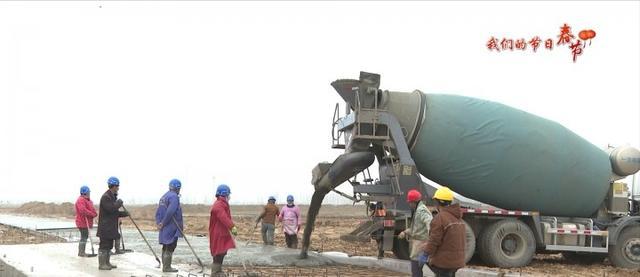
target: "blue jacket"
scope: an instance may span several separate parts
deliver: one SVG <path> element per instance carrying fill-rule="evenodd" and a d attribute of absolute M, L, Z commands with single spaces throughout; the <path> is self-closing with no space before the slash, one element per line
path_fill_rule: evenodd
<path fill-rule="evenodd" d="M 183 222 L 182 211 L 178 194 L 173 191 L 169 191 L 163 195 L 159 202 L 158 208 L 156 212 L 156 224 L 162 223 L 163 227 L 159 233 L 159 244 L 170 244 L 176 241 L 181 235 L 181 234 L 172 218 L 175 218 L 181 230 L 183 230 Z"/>

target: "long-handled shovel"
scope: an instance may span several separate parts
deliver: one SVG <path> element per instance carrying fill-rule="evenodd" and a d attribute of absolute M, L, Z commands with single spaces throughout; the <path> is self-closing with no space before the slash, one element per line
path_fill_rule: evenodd
<path fill-rule="evenodd" d="M 204 265 L 200 259 L 197 255 L 193 248 L 189 242 L 186 236 L 183 231 L 180 227 L 176 219 L 172 215 L 172 219 L 174 223 L 184 239 L 187 244 L 196 258 L 198 262 L 201 267 L 201 269 L 200 273 L 204 272 Z"/>
<path fill-rule="evenodd" d="M 251 230 L 250 236 L 248 240 L 245 245 L 246 246 L 250 245 L 249 244 L 252 240 L 254 236 L 255 230 L 257 229 L 258 225 L 258 224 L 257 222 Z"/>
<path fill-rule="evenodd" d="M 87 257 L 94 257 L 98 255 L 96 254 L 95 253 L 94 248 L 91 236 L 91 234 L 90 229 L 94 226 L 89 226 L 88 220 L 85 216 L 84 220 L 85 218 L 86 227 L 87 225 L 89 235 L 88 236 L 91 247 L 92 254 L 87 254 Z"/>
<path fill-rule="evenodd" d="M 130 216 L 128 216 L 138 231 L 141 236 L 144 240 L 147 245 L 153 254 L 155 258 L 158 263 L 158 268 L 161 267 L 161 262 L 157 255 L 142 232 L 141 231 L 137 224 L 135 222 L 131 215 L 124 206 L 122 206 L 123 210 Z"/>
<path fill-rule="evenodd" d="M 122 245 L 122 251 L 126 253 L 130 252 L 134 252 L 133 251 L 132 249 L 126 249 L 125 246 L 124 237 L 122 232 L 121 223 L 120 221 L 119 224 L 119 231 L 121 236 L 120 240 Z"/>

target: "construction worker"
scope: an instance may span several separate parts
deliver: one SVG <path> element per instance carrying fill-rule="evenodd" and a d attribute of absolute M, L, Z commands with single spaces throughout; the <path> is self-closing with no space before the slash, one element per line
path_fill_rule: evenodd
<path fill-rule="evenodd" d="M 288 248 L 297 248 L 298 240 L 297 235 L 299 231 L 301 226 L 300 211 L 299 207 L 294 204 L 294 197 L 291 195 L 287 195 L 287 204 L 283 206 L 280 212 L 278 217 L 280 222 L 282 222 L 282 227 L 285 237 L 285 241 Z"/>
<path fill-rule="evenodd" d="M 410 247 L 410 254 L 412 277 L 423 277 L 423 269 L 424 264 L 420 263 L 419 256 L 423 252 L 422 247 L 427 240 L 429 235 L 429 227 L 433 217 L 431 213 L 422 200 L 422 194 L 417 190 L 413 189 L 408 191 L 407 196 L 407 201 L 412 212 L 412 220 L 410 229 L 402 231 L 398 236 L 401 239 L 408 239 Z"/>
<path fill-rule="evenodd" d="M 78 248 L 78 257 L 86 257 L 88 256 L 85 252 L 87 240 L 89 235 L 88 229 L 93 227 L 93 220 L 97 215 L 97 213 L 90 198 L 90 190 L 88 186 L 85 185 L 80 188 L 80 195 L 76 201 L 75 204 L 76 219 L 75 221 L 76 225 L 79 230 L 81 235 Z"/>
<path fill-rule="evenodd" d="M 268 203 L 264 207 L 263 211 L 256 220 L 256 226 L 262 219 L 261 232 L 263 241 L 265 245 L 273 245 L 274 243 L 275 220 L 279 213 L 279 208 L 275 205 L 276 201 L 275 196 L 270 196 L 268 199 Z"/>
<path fill-rule="evenodd" d="M 380 222 L 380 220 L 384 220 L 386 216 L 386 211 L 384 205 L 382 201 L 379 201 L 375 203 L 370 203 L 369 208 L 370 215 L 374 222 Z M 383 224 L 380 224 L 380 227 L 376 230 L 371 233 L 372 237 L 376 240 L 377 246 L 377 258 L 381 260 L 384 256 L 383 237 L 384 232 L 384 228 Z"/>
<path fill-rule="evenodd" d="M 436 205 L 438 212 L 431 224 L 429 237 L 425 249 L 428 266 L 437 277 L 445 277 L 454 276 L 457 270 L 465 266 L 464 258 L 465 238 L 465 225 L 462 219 L 462 212 L 458 203 L 452 204 L 454 197 L 453 191 L 446 187 L 441 187 L 434 194 L 433 199 L 436 200 Z"/>
<path fill-rule="evenodd" d="M 172 179 L 169 183 L 169 191 L 164 194 L 159 201 L 159 204 L 155 216 L 157 227 L 159 231 L 159 243 L 163 245 L 162 250 L 162 260 L 163 272 L 178 272 L 178 270 L 171 267 L 173 253 L 177 245 L 178 238 L 181 237 L 181 230 L 183 230 L 183 223 L 182 210 L 180 204 L 179 196 L 181 188 L 181 182 L 177 179 Z"/>
<path fill-rule="evenodd" d="M 120 235 L 118 232 L 118 218 L 129 216 L 128 212 L 119 211 L 119 208 L 123 206 L 123 201 L 117 198 L 119 187 L 119 179 L 115 177 L 110 177 L 107 182 L 109 188 L 102 196 L 100 200 L 97 235 L 100 238 L 98 259 L 99 261 L 99 270 L 110 270 L 118 267 L 110 263 L 111 250 L 114 246 L 114 240 L 118 239 Z"/>
<path fill-rule="evenodd" d="M 232 220 L 228 202 L 230 198 L 230 189 L 226 184 L 222 184 L 217 187 L 215 196 L 216 200 L 212 206 L 210 214 L 209 229 L 210 252 L 213 258 L 213 261 L 211 271 L 211 276 L 226 276 L 222 270 L 222 264 L 226 254 L 229 249 L 235 248 L 234 238 L 232 236 L 236 236 L 238 232 L 237 228 Z"/>

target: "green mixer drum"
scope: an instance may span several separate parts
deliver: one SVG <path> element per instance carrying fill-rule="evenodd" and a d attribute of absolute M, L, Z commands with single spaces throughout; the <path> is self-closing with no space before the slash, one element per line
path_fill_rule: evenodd
<path fill-rule="evenodd" d="M 415 144 L 411 149 L 411 153 L 422 175 L 467 197 L 505 209 L 537 211 L 544 215 L 565 216 L 590 216 L 598 209 L 606 195 L 612 169 L 606 153 L 561 125 L 552 121 L 497 103 L 473 98 L 453 95 L 427 94 L 424 118 Z"/>

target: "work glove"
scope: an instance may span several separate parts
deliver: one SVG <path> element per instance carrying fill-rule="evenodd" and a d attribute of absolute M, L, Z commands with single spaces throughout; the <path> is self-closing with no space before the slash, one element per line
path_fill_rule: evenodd
<path fill-rule="evenodd" d="M 418 257 L 418 261 L 420 266 L 427 264 L 428 260 L 428 256 L 429 257 L 427 253 L 423 251 L 423 253 L 422 251 Z"/>
<path fill-rule="evenodd" d="M 131 214 L 127 211 L 122 211 L 122 215 L 125 217 L 129 217 L 130 215 Z M 120 223 L 121 225 L 121 222 Z"/>
<path fill-rule="evenodd" d="M 123 203 L 122 199 L 117 199 L 116 203 L 117 207 L 121 207 L 123 204 Z"/>
<path fill-rule="evenodd" d="M 157 223 L 157 229 L 160 230 L 163 228 L 163 223 L 159 223 L 158 225 Z"/>
<path fill-rule="evenodd" d="M 233 226 L 230 231 L 233 236 L 237 236 L 238 234 L 238 230 L 236 226 Z"/>
<path fill-rule="evenodd" d="M 399 239 L 406 239 L 407 237 L 407 233 L 406 235 L 405 231 L 403 231 L 399 233 L 398 236 Z"/>

